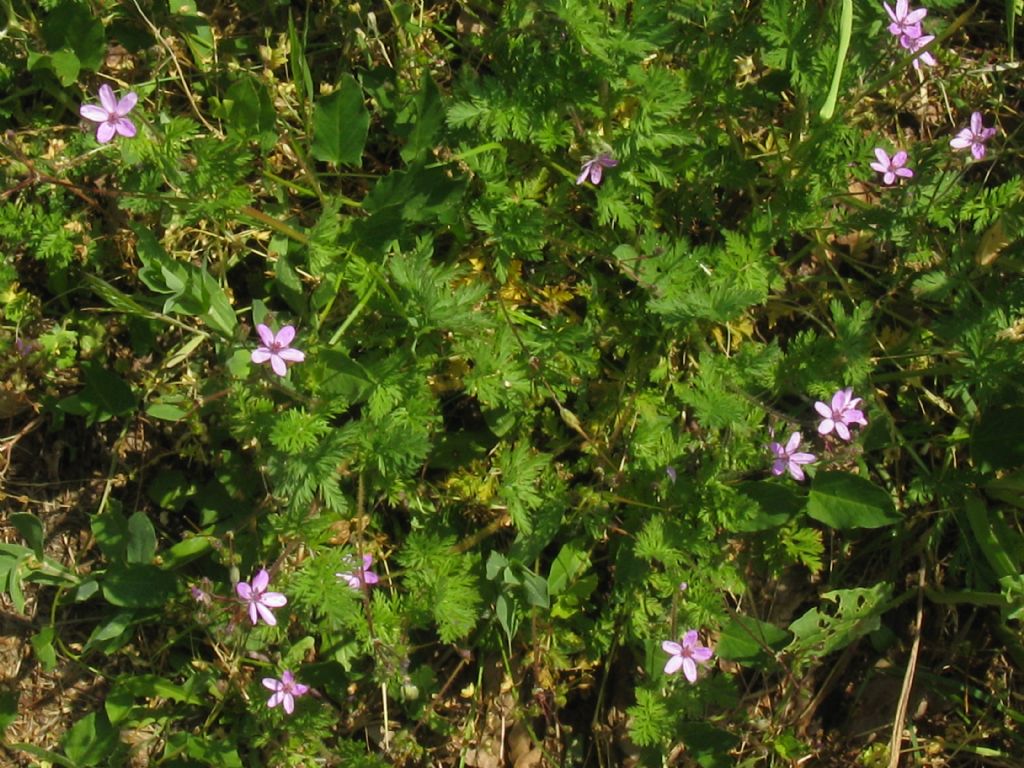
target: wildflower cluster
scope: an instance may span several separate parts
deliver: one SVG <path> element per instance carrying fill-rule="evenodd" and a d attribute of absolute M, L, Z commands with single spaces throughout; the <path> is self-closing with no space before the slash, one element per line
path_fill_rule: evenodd
<path fill-rule="evenodd" d="M 923 8 L 911 10 L 908 0 L 898 0 L 894 10 L 887 2 L 882 3 L 891 21 L 888 31 L 897 38 L 900 46 L 912 53 L 916 53 L 934 40 L 934 36 L 924 34 L 921 23 L 928 11 Z M 920 68 L 921 63 L 931 66 L 935 66 L 937 62 L 929 51 L 924 51 L 913 59 L 913 65 L 916 69 Z"/>
<path fill-rule="evenodd" d="M 883 6 L 891 21 L 887 30 L 897 39 L 900 46 L 913 54 L 922 51 L 912 59 L 913 66 L 919 70 L 922 63 L 928 66 L 935 66 L 937 62 L 930 52 L 922 49 L 934 40 L 934 36 L 925 34 L 921 23 L 927 14 L 927 8 L 910 9 L 909 0 L 897 0 L 895 8 L 883 1 Z M 969 149 L 976 160 L 982 160 L 986 153 L 986 144 L 996 133 L 996 128 L 984 128 L 982 114 L 976 111 L 971 114 L 970 126 L 961 130 L 950 142 L 950 146 L 957 150 Z M 876 161 L 870 163 L 870 167 L 882 175 L 884 185 L 892 185 L 902 178 L 908 179 L 914 177 L 914 171 L 907 166 L 908 154 L 905 150 L 898 150 L 891 156 L 882 147 L 875 147 L 874 152 Z"/>
<path fill-rule="evenodd" d="M 818 401 L 813 406 L 821 418 L 817 430 L 820 435 L 825 436 L 835 433 L 843 442 L 852 440 L 851 426 L 866 426 L 867 422 L 865 414 L 857 407 L 862 399 L 854 396 L 852 387 L 836 391 L 829 403 Z M 805 477 L 802 467 L 817 461 L 815 454 L 800 451 L 802 436 L 800 432 L 793 432 L 784 445 L 774 441 L 769 444 L 769 449 L 775 458 L 770 472 L 777 477 L 787 471 L 794 480 L 802 481 Z"/>

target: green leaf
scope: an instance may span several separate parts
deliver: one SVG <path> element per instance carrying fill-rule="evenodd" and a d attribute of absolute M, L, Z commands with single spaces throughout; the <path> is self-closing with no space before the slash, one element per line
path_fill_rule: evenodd
<path fill-rule="evenodd" d="M 590 557 L 575 544 L 571 542 L 562 547 L 558 555 L 553 562 L 548 575 L 547 588 L 548 593 L 553 596 L 561 594 L 571 582 L 575 580 L 578 573 L 590 565 Z"/>
<path fill-rule="evenodd" d="M 13 691 L 4 691 L 0 693 L 0 738 L 2 738 L 6 729 L 18 718 L 18 694 Z"/>
<path fill-rule="evenodd" d="M 772 651 L 778 651 L 790 641 L 791 637 L 790 633 L 774 625 L 749 616 L 742 616 L 737 613 L 721 631 L 715 651 L 720 658 L 763 669 L 771 665 L 773 658 Z"/>
<path fill-rule="evenodd" d="M 732 524 L 732 529 L 743 532 L 754 532 L 772 529 L 783 525 L 804 509 L 806 500 L 788 483 L 784 484 L 776 481 L 753 481 L 740 484 L 737 488 L 741 494 L 755 501 L 760 510 L 759 514 L 735 519 Z"/>
<path fill-rule="evenodd" d="M 34 515 L 26 512 L 12 513 L 8 519 L 18 532 L 26 541 L 38 559 L 43 559 L 44 533 L 42 522 Z"/>
<path fill-rule="evenodd" d="M 225 101 L 230 107 L 227 116 L 228 130 L 244 138 L 258 138 L 262 144 L 272 146 L 276 139 L 276 114 L 271 97 L 264 85 L 254 77 L 245 74 L 227 90 Z"/>
<path fill-rule="evenodd" d="M 177 581 L 174 575 L 152 565 L 140 564 L 122 565 L 118 564 L 111 567 L 104 576 L 101 583 L 102 593 L 107 602 L 118 607 L 145 608 L 162 606 L 175 596 L 177 589 Z"/>
<path fill-rule="evenodd" d="M 53 53 L 55 58 L 59 52 L 75 59 L 75 64 L 93 71 L 98 71 L 106 51 L 106 42 L 103 24 L 86 5 L 70 0 L 64 0 L 51 10 L 42 25 L 43 38 L 49 51 Z M 73 79 L 69 82 L 61 82 L 65 85 L 70 85 L 78 76 L 77 70 Z"/>
<path fill-rule="evenodd" d="M 1000 510 L 988 508 L 979 498 L 971 496 L 966 500 L 965 507 L 967 522 L 975 542 L 981 550 L 986 560 L 998 579 L 1017 576 L 1020 572 L 1019 561 L 1016 555 L 1021 548 L 1021 535 L 1008 526 Z"/>
<path fill-rule="evenodd" d="M 187 411 L 171 403 L 159 402 L 154 402 L 147 407 L 146 412 L 150 417 L 166 421 L 179 421 L 187 415 Z"/>
<path fill-rule="evenodd" d="M 30 643 L 37 658 L 46 672 L 52 671 L 56 666 L 56 654 L 52 643 L 56 632 L 52 626 L 46 626 L 37 633 L 30 637 Z"/>
<path fill-rule="evenodd" d="M 21 742 L 14 743 L 5 743 L 10 749 L 25 752 L 44 761 L 67 768 L 78 768 L 77 764 L 60 754 L 39 747 L 35 745 Z"/>
<path fill-rule="evenodd" d="M 155 555 L 157 547 L 155 530 L 147 515 L 141 511 L 137 511 L 128 519 L 128 536 L 126 556 L 127 562 L 142 564 L 150 563 Z"/>
<path fill-rule="evenodd" d="M 686 753 L 702 768 L 733 768 L 736 764 L 731 751 L 737 744 L 739 740 L 737 735 L 702 722 L 688 722 L 680 724 L 677 735 L 686 746 Z"/>
<path fill-rule="evenodd" d="M 882 581 L 874 587 L 831 591 L 821 597 L 836 604 L 834 615 L 813 608 L 791 623 L 789 628 L 795 637 L 788 647 L 793 654 L 804 657 L 801 661 L 806 662 L 821 658 L 834 651 L 842 649 L 855 640 L 879 628 L 881 616 L 888 607 L 893 585 Z"/>
<path fill-rule="evenodd" d="M 364 105 L 362 89 L 353 77 L 345 75 L 334 92 L 318 101 L 314 110 L 312 154 L 317 159 L 338 165 L 343 164 L 360 165 L 371 116 Z"/>
<path fill-rule="evenodd" d="M 114 417 L 129 414 L 136 406 L 136 397 L 130 385 L 118 376 L 93 362 L 83 364 L 85 375 L 85 388 L 79 392 L 58 402 L 57 407 L 64 412 L 76 415 L 85 416 L 88 424 L 106 421 Z"/>
<path fill-rule="evenodd" d="M 971 455 L 974 462 L 981 471 L 986 472 L 1001 469 L 1014 469 L 1024 465 L 1024 407 L 1016 406 L 1007 408 L 993 408 L 986 411 L 971 431 Z"/>
<path fill-rule="evenodd" d="M 61 741 L 67 755 L 78 766 L 111 765 L 108 761 L 119 744 L 118 733 L 111 725 L 105 711 L 91 712 L 75 723 Z"/>
<path fill-rule="evenodd" d="M 109 562 L 118 562 L 124 560 L 128 534 L 127 521 L 122 512 L 120 502 L 115 499 L 110 499 L 105 510 L 91 518 L 90 527 L 100 549 Z"/>
<path fill-rule="evenodd" d="M 856 528 L 876 528 L 893 524 L 901 519 L 890 496 L 885 490 L 858 476 L 843 472 L 826 471 L 817 473 L 813 481 L 806 509 L 809 516 L 833 528 L 841 530 Z"/>
<path fill-rule="evenodd" d="M 83 649 L 86 653 L 95 652 L 108 655 L 114 653 L 126 644 L 131 638 L 130 630 L 137 621 L 136 613 L 129 611 L 122 611 L 95 626 Z"/>

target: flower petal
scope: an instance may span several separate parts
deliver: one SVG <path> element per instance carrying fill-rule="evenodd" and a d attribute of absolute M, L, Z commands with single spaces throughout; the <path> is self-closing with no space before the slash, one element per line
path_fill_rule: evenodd
<path fill-rule="evenodd" d="M 111 87 L 107 84 L 102 84 L 99 89 L 99 96 L 101 104 L 108 116 L 116 112 L 117 104 L 117 100 Z"/>
<path fill-rule="evenodd" d="M 267 625 L 272 626 L 276 626 L 277 622 L 275 617 L 268 607 L 259 602 L 250 603 L 250 614 L 251 616 L 254 608 L 258 613 L 260 618 L 262 618 Z"/>
<path fill-rule="evenodd" d="M 259 337 L 264 346 L 268 348 L 274 346 L 275 337 L 273 331 L 266 325 L 261 323 L 256 326 L 256 329 Z"/>
<path fill-rule="evenodd" d="M 683 656 L 673 655 L 667 662 L 664 668 L 664 674 L 673 674 L 678 671 L 683 664 Z"/>
<path fill-rule="evenodd" d="M 287 367 L 285 362 L 279 354 L 273 354 L 270 358 L 271 366 L 274 373 L 282 377 L 284 377 L 287 373 Z"/>
<path fill-rule="evenodd" d="M 693 650 L 692 657 L 699 662 L 706 662 L 710 660 L 713 655 L 712 649 L 707 647 L 701 647 Z"/>
<path fill-rule="evenodd" d="M 130 139 L 136 135 L 136 127 L 132 121 L 124 118 L 120 118 L 114 123 L 114 127 L 117 133 Z"/>
<path fill-rule="evenodd" d="M 874 150 L 874 153 L 879 163 L 884 166 L 888 167 L 890 163 L 890 159 L 887 153 L 880 147 L 876 147 Z"/>
<path fill-rule="evenodd" d="M 792 460 L 791 459 L 787 466 L 789 473 L 793 479 L 799 482 L 803 481 L 805 477 L 804 473 L 799 464 Z"/>
<path fill-rule="evenodd" d="M 305 356 L 303 352 L 296 349 L 289 348 L 280 350 L 276 355 L 287 362 L 301 362 L 305 360 Z"/>
<path fill-rule="evenodd" d="M 262 685 L 270 690 L 275 691 L 279 691 L 282 687 L 282 682 L 274 678 L 268 678 L 262 678 Z"/>
<path fill-rule="evenodd" d="M 251 361 L 256 364 L 262 364 L 266 362 L 271 358 L 272 354 L 268 348 L 261 347 L 254 350 L 251 354 Z"/>
<path fill-rule="evenodd" d="M 267 592 L 260 596 L 260 603 L 267 606 L 276 608 L 281 607 L 287 604 L 287 598 L 284 594 L 275 592 Z"/>
<path fill-rule="evenodd" d="M 293 325 L 284 325 L 278 332 L 274 338 L 275 343 L 282 347 L 288 347 L 294 339 L 297 331 Z"/>
<path fill-rule="evenodd" d="M 815 409 L 819 415 L 825 418 L 831 418 L 833 414 L 831 408 L 823 402 L 819 401 L 814 404 Z"/>
<path fill-rule="evenodd" d="M 108 118 L 108 113 L 99 106 L 92 104 L 85 104 L 80 107 L 80 115 L 84 118 L 91 121 L 100 123 L 105 122 Z"/>
<path fill-rule="evenodd" d="M 850 441 L 850 434 L 849 430 L 845 424 L 841 421 L 836 421 L 834 425 L 836 433 L 842 440 L 846 441 Z"/>
<path fill-rule="evenodd" d="M 118 101 L 115 108 L 116 114 L 122 117 L 128 114 L 135 106 L 138 100 L 138 95 L 134 92 L 130 91 Z"/>
<path fill-rule="evenodd" d="M 254 575 L 251 581 L 253 591 L 257 593 L 263 593 L 268 585 L 270 578 L 268 571 L 264 568 L 263 568 Z"/>
<path fill-rule="evenodd" d="M 663 641 L 661 645 L 663 651 L 673 655 L 680 655 L 683 650 L 682 646 L 678 643 L 671 641 Z"/>
<path fill-rule="evenodd" d="M 692 658 L 684 657 L 682 660 L 682 666 L 684 675 L 690 683 L 695 683 L 697 678 L 697 669 L 696 664 Z"/>
<path fill-rule="evenodd" d="M 294 697 L 289 694 L 283 694 L 283 706 L 284 710 L 288 715 L 292 714 L 294 710 Z"/>
<path fill-rule="evenodd" d="M 109 122 L 103 122 L 98 125 L 96 136 L 97 141 L 102 144 L 108 143 L 115 136 L 115 129 L 113 124 Z"/>

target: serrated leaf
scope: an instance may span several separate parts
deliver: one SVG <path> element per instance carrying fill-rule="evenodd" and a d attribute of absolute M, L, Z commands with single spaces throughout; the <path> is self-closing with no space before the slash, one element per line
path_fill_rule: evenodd
<path fill-rule="evenodd" d="M 345 75 L 334 92 L 318 101 L 314 110 L 312 154 L 317 159 L 338 165 L 345 164 L 360 165 L 371 117 L 364 104 L 362 89 L 353 77 Z"/>
<path fill-rule="evenodd" d="M 825 471 L 817 473 L 812 484 L 807 506 L 807 512 L 809 516 L 833 528 L 841 530 L 856 528 L 876 528 L 893 524 L 901 519 L 890 496 L 886 491 L 863 478 L 845 472 Z"/>

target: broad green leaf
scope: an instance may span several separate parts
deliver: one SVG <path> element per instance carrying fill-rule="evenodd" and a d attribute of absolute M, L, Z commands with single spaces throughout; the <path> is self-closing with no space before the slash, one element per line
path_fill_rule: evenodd
<path fill-rule="evenodd" d="M 135 407 L 137 403 L 136 397 L 130 385 L 118 376 L 96 362 L 83 364 L 85 375 L 85 388 L 79 392 L 58 402 L 57 407 L 64 412 L 86 417 L 88 424 L 107 421 L 112 418 L 130 413 Z"/>
<path fill-rule="evenodd" d="M 162 606 L 175 596 L 177 588 L 177 581 L 174 575 L 152 565 L 143 564 L 117 565 L 111 567 L 104 575 L 101 582 L 101 587 L 104 598 L 111 604 L 119 607 L 138 608 L 149 608 Z"/>
<path fill-rule="evenodd" d="M 126 555 L 126 559 L 128 563 L 146 564 L 151 562 L 156 552 L 157 547 L 155 530 L 147 515 L 141 511 L 137 511 L 128 519 L 128 537 Z"/>
<path fill-rule="evenodd" d="M 55 633 L 53 626 L 45 626 L 38 632 L 30 637 L 30 643 L 36 657 L 46 672 L 50 672 L 56 667 L 56 653 L 53 644 Z"/>
<path fill-rule="evenodd" d="M 893 524 L 901 519 L 889 494 L 866 479 L 844 472 L 824 471 L 816 474 L 812 484 L 807 506 L 807 512 L 809 516 L 833 528 L 841 530 L 856 528 L 876 528 Z"/>
<path fill-rule="evenodd" d="M 61 741 L 67 756 L 80 768 L 84 766 L 111 765 L 110 759 L 119 745 L 118 733 L 111 725 L 104 710 L 99 710 L 88 714 L 74 724 Z"/>
<path fill-rule="evenodd" d="M 547 590 L 550 595 L 560 595 L 572 581 L 576 579 L 578 573 L 590 564 L 589 556 L 575 544 L 571 542 L 563 546 L 551 566 L 547 583 Z"/>
<path fill-rule="evenodd" d="M 109 499 L 106 508 L 102 513 L 93 515 L 90 522 L 91 530 L 102 552 L 109 562 L 119 562 L 124 560 L 127 543 L 128 533 L 127 520 L 123 514 L 120 502 L 115 499 Z"/>
<path fill-rule="evenodd" d="M 1024 407 L 1015 406 L 1007 408 L 992 408 L 986 411 L 971 431 L 971 456 L 976 466 L 984 472 L 1002 469 L 1014 469 L 1024 465 Z"/>
<path fill-rule="evenodd" d="M 1000 510 L 987 507 L 979 498 L 971 496 L 967 499 L 965 505 L 966 517 L 973 539 L 981 550 L 986 560 L 998 579 L 1017 576 L 1020 572 L 1019 552 L 1021 548 L 1021 535 L 1008 526 Z"/>
<path fill-rule="evenodd" d="M 18 718 L 18 693 L 14 691 L 4 691 L 0 693 L 0 738 L 3 738 L 5 730 Z"/>
<path fill-rule="evenodd" d="M 314 110 L 312 154 L 316 159 L 339 165 L 343 164 L 360 165 L 371 117 L 364 104 L 362 89 L 353 77 L 345 75 L 334 92 L 318 101 Z"/>
<path fill-rule="evenodd" d="M 109 655 L 115 652 L 126 644 L 131 638 L 130 630 L 137 621 L 136 613 L 129 611 L 122 611 L 95 626 L 85 645 L 85 652 L 96 652 Z"/>
<path fill-rule="evenodd" d="M 767 530 L 783 525 L 804 509 L 807 500 L 793 488 L 791 483 L 780 483 L 776 481 L 754 481 L 740 484 L 738 489 L 741 494 L 755 501 L 761 513 L 748 517 L 735 519 L 732 524 L 733 531 L 752 532 Z"/>
<path fill-rule="evenodd" d="M 771 665 L 773 660 L 772 652 L 780 650 L 789 642 L 792 636 L 789 632 L 774 625 L 752 617 L 736 614 L 722 630 L 715 649 L 716 654 L 721 658 L 760 668 L 765 668 Z"/>
<path fill-rule="evenodd" d="M 35 515 L 25 512 L 11 513 L 8 519 L 11 523 L 32 549 L 37 558 L 41 560 L 44 555 L 44 532 L 42 523 Z"/>
<path fill-rule="evenodd" d="M 832 591 L 824 594 L 822 598 L 835 604 L 834 612 L 828 613 L 813 608 L 791 623 L 789 628 L 795 637 L 787 649 L 805 662 L 822 658 L 832 652 L 844 648 L 855 640 L 879 628 L 881 615 L 887 610 L 893 585 L 883 582 L 872 587 Z"/>

